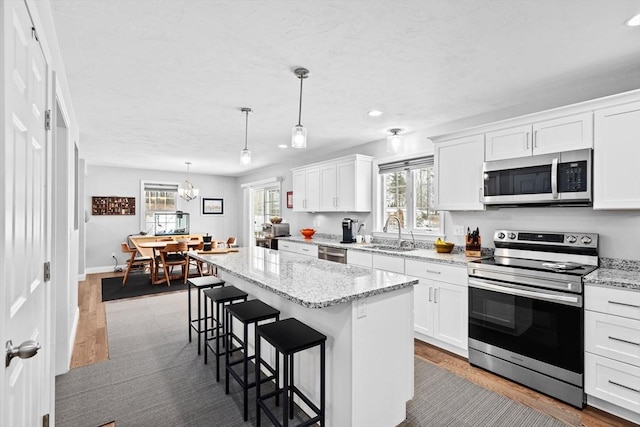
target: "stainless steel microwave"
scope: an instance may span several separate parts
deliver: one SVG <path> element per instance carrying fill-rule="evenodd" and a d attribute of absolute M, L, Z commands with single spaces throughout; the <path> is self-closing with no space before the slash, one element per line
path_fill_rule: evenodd
<path fill-rule="evenodd" d="M 483 166 L 484 185 L 482 199 L 483 203 L 487 205 L 559 204 L 578 204 L 589 205 L 592 201 L 592 149 L 580 150 L 485 162 Z"/>

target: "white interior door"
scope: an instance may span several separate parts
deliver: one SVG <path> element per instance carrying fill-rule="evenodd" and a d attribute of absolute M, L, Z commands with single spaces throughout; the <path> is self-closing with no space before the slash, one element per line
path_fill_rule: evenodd
<path fill-rule="evenodd" d="M 24 359 L 16 357 L 1 369 L 0 426 L 42 426 L 42 417 L 49 412 L 53 383 L 47 361 L 52 355 L 46 320 L 49 315 L 48 294 L 44 280 L 43 267 L 47 255 L 45 186 L 46 182 L 47 133 L 44 127 L 47 105 L 48 75 L 47 64 L 33 30 L 27 7 L 22 0 L 9 0 L 2 3 L 2 39 L 4 104 L 2 110 L 2 129 L 3 141 L 0 162 L 3 172 L 0 194 L 4 207 L 0 212 L 0 257 L 3 267 L 0 271 L 0 344 L 4 346 L 10 339 L 15 347 L 28 340 L 39 342 L 42 348 L 34 357 Z"/>

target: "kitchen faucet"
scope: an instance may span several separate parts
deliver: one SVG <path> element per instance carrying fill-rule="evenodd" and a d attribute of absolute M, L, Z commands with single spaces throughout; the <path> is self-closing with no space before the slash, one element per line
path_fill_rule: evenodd
<path fill-rule="evenodd" d="M 401 242 L 402 244 L 401 235 L 401 222 L 399 218 L 397 216 L 393 215 L 389 215 L 387 219 L 383 228 L 383 232 L 387 232 L 389 220 L 393 218 L 394 219 L 395 219 L 398 225 L 398 248 L 401 248 Z"/>

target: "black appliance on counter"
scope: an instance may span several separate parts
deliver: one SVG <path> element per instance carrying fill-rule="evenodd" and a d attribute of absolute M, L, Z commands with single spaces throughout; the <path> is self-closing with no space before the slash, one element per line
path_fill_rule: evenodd
<path fill-rule="evenodd" d="M 262 237 L 256 237 L 256 246 L 271 249 L 278 250 L 278 238 Z"/>
<path fill-rule="evenodd" d="M 469 362 L 580 408 L 584 407 L 584 348 L 583 277 L 598 268 L 598 234 L 497 230 L 494 235 L 495 257 L 475 260 L 468 263 L 469 318 Z"/>
<path fill-rule="evenodd" d="M 349 218 L 344 218 L 342 221 L 342 225 L 343 237 L 341 243 L 353 243 L 355 240 L 355 231 L 356 225 L 359 221 Z"/>

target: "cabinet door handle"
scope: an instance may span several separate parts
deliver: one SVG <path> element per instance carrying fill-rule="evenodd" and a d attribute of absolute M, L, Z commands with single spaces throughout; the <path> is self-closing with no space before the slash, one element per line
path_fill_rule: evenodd
<path fill-rule="evenodd" d="M 442 273 L 440 271 L 430 270 L 427 269 L 426 272 L 432 274 L 438 274 L 438 275 Z"/>
<path fill-rule="evenodd" d="M 640 305 L 636 305 L 625 303 L 614 301 L 607 301 L 611 304 L 620 305 L 635 308 L 640 308 Z"/>
<path fill-rule="evenodd" d="M 432 289 L 434 288 L 430 287 L 429 288 L 429 302 L 433 301 L 432 300 Z"/>
<path fill-rule="evenodd" d="M 538 136 L 538 130 L 535 130 L 533 136 L 533 148 L 537 148 Z"/>
<path fill-rule="evenodd" d="M 437 297 L 438 293 L 438 289 L 436 288 L 434 288 L 434 303 L 438 303 Z"/>
<path fill-rule="evenodd" d="M 619 383 L 609 380 L 608 381 L 609 383 L 615 385 L 629 390 L 638 393 L 640 393 L 640 389 L 636 389 Z"/>
<path fill-rule="evenodd" d="M 529 150 L 530 146 L 529 148 L 530 142 L 530 132 L 527 132 L 526 135 L 526 150 Z"/>
<path fill-rule="evenodd" d="M 607 337 L 612 340 L 613 340 L 630 344 L 638 346 L 640 346 L 640 343 L 635 342 L 623 339 L 618 338 L 611 336 Z"/>
<path fill-rule="evenodd" d="M 336 208 L 339 207 L 339 199 L 337 196 L 335 199 L 335 206 Z"/>

